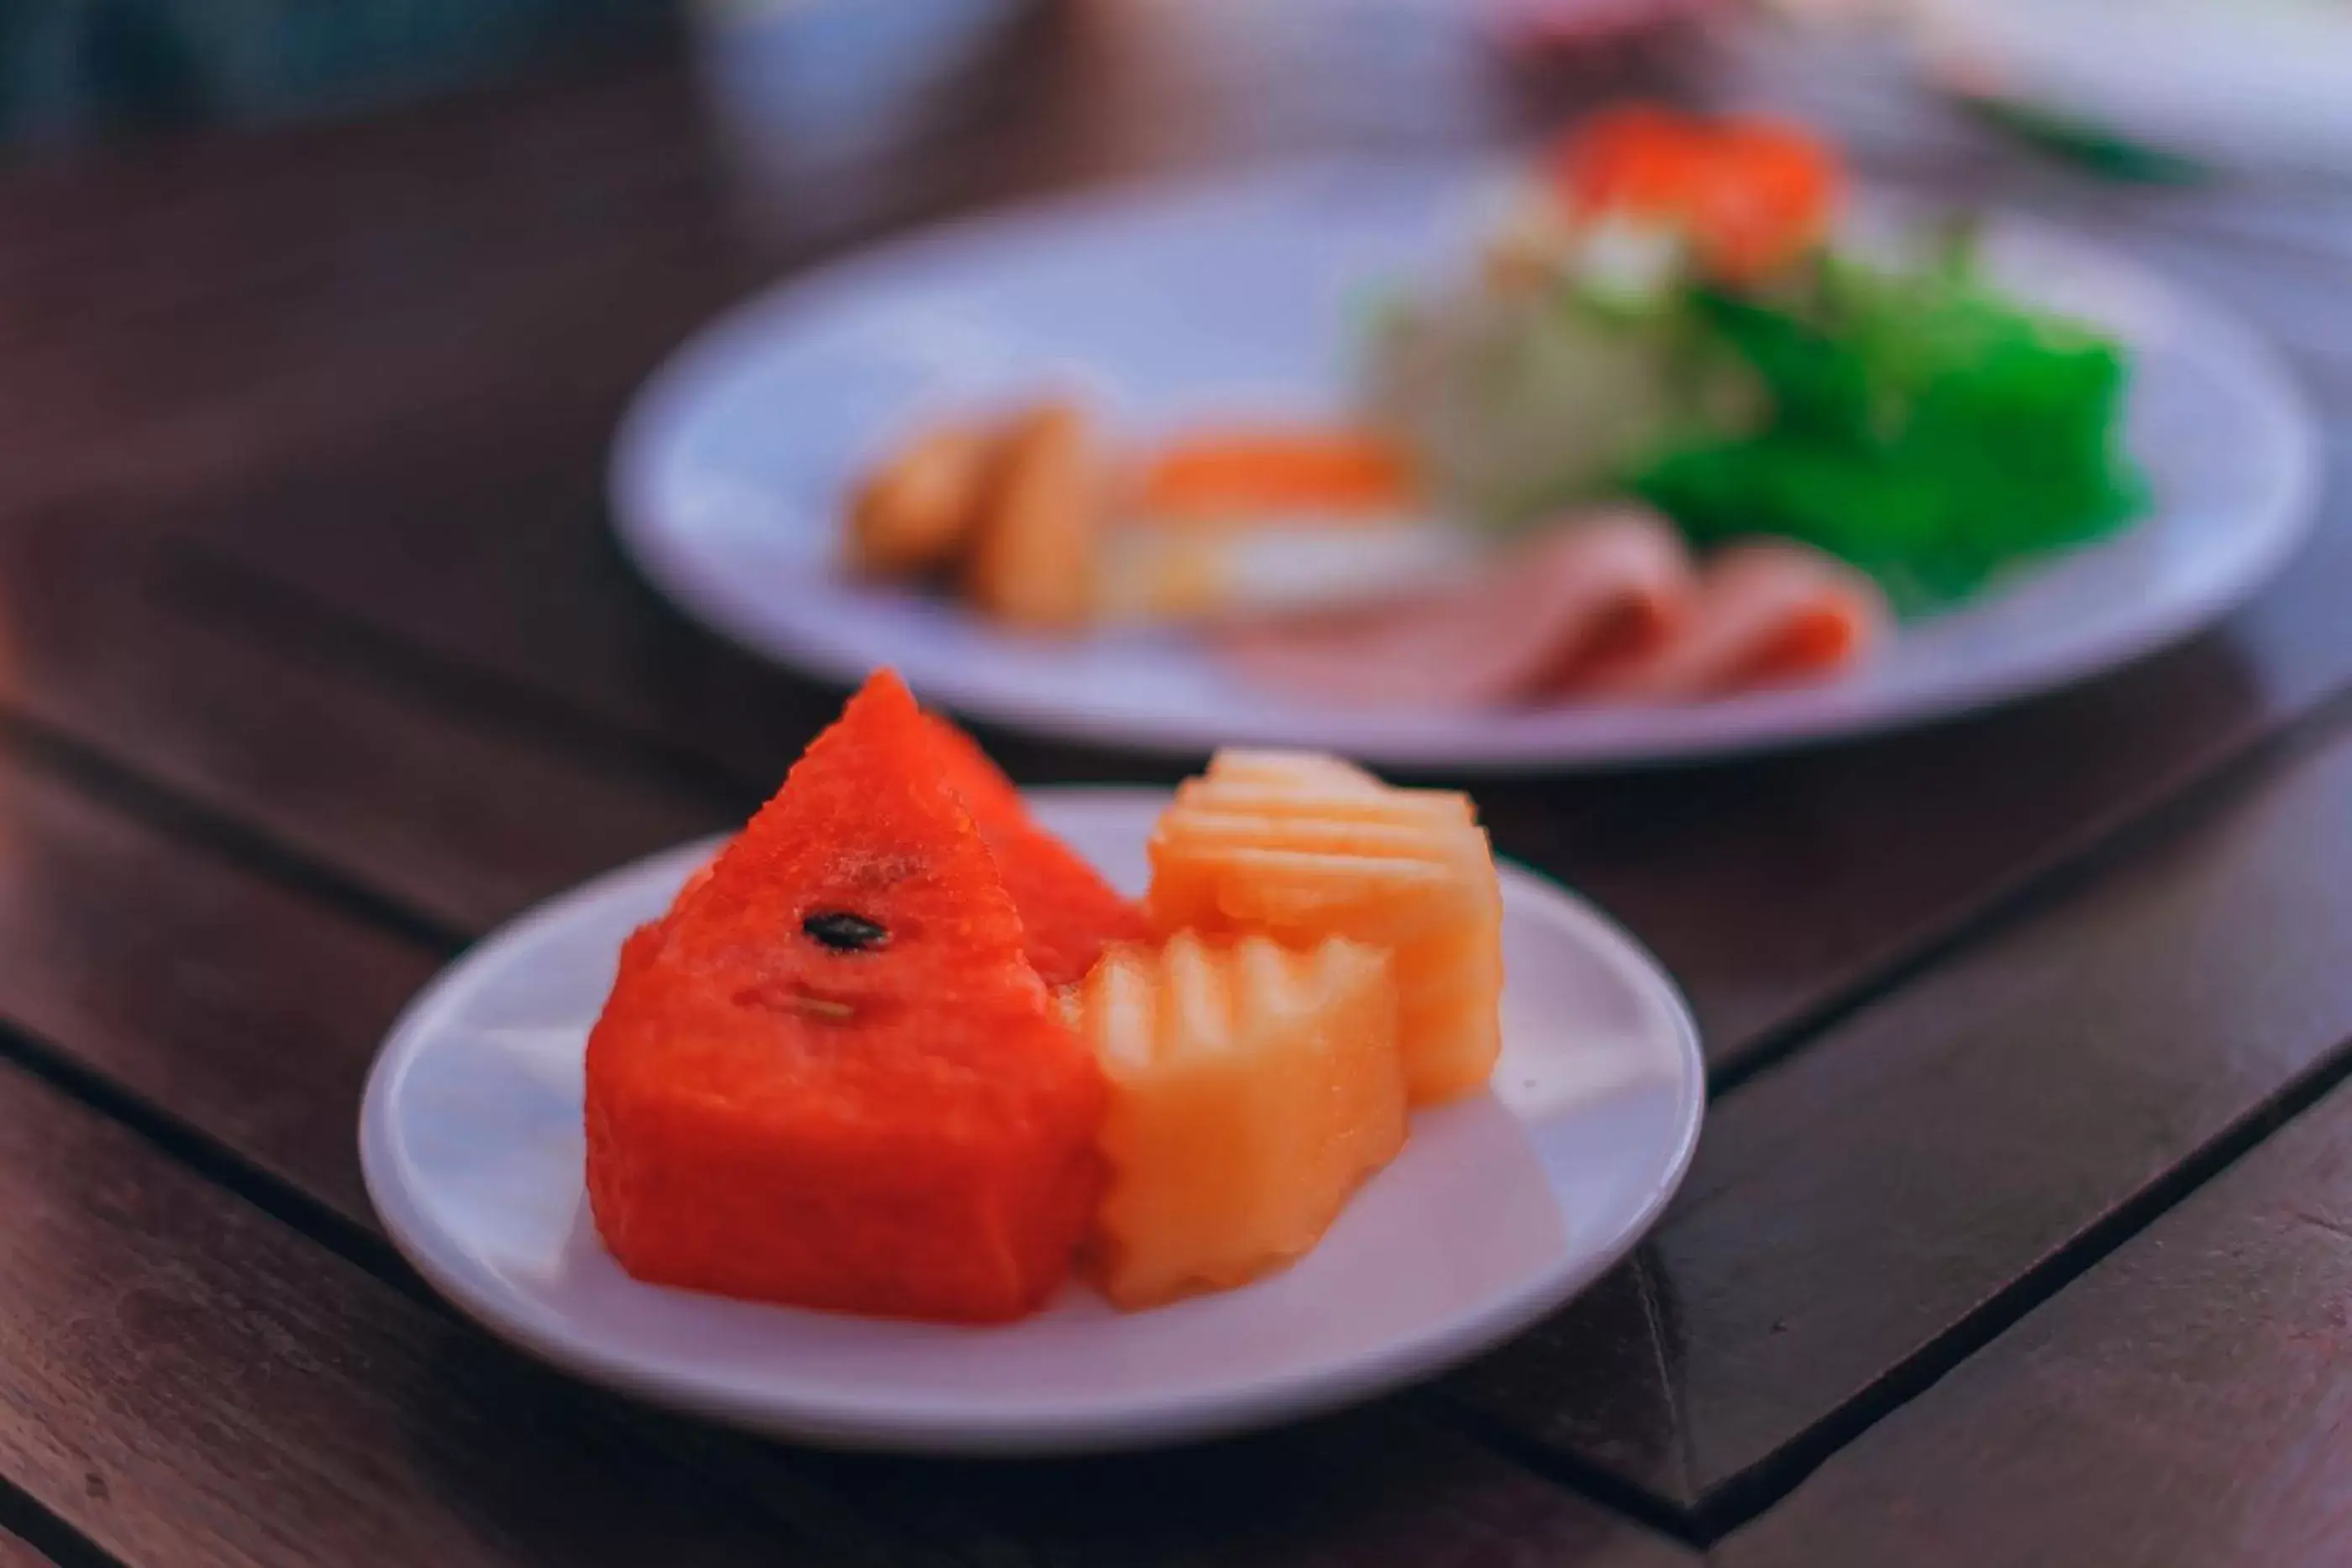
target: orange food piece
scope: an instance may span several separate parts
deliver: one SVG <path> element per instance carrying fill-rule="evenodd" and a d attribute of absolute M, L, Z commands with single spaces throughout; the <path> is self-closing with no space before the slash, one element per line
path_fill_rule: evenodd
<path fill-rule="evenodd" d="M 1108 1176 L 1088 1258 L 1090 1271 L 1113 1302 L 1135 1309 L 1194 1291 L 1234 1286 L 1291 1261 L 1313 1246 L 1364 1177 L 1393 1158 L 1406 1138 L 1406 1093 L 1395 1041 L 1395 1001 L 1385 953 L 1335 938 L 1310 949 L 1288 949 L 1262 936 L 1209 941 L 1187 931 L 1160 948 L 1114 946 L 1072 998 L 1071 1011 L 1112 1084 L 1100 1141 Z"/>
<path fill-rule="evenodd" d="M 1686 235 L 1708 274 L 1731 282 L 1752 282 L 1782 267 L 1823 239 L 1843 198 L 1844 180 L 1839 159 L 1828 145 L 1801 127 L 1760 118 L 1736 118 L 1710 122 L 1650 105 L 1631 105 L 1596 115 L 1565 137 L 1552 157 L 1552 179 L 1570 212 L 1584 219 L 1612 213 L 1675 225 Z"/>
<path fill-rule="evenodd" d="M 1212 431 L 1187 436 L 1161 448 L 1145 466 L 1139 484 L 1138 507 L 1145 516 L 1202 521 L 1263 517 L 1271 514 L 1384 514 L 1412 505 L 1415 492 L 1410 459 L 1396 444 L 1373 433 L 1349 429 L 1304 428 Z"/>
<path fill-rule="evenodd" d="M 1089 862 L 1034 821 L 1014 785 L 968 734 L 942 717 L 926 715 L 940 776 L 966 804 L 1022 919 L 1025 956 L 1049 987 L 1066 986 L 1083 977 L 1108 942 L 1141 940 L 1150 929 L 1140 905 L 1116 891 Z"/>
<path fill-rule="evenodd" d="M 1836 158 L 1822 141 L 1801 128 L 1762 120 L 1727 120 L 1717 131 L 1708 175 L 1692 195 L 1687 216 L 1710 272 L 1730 281 L 1751 281 L 1767 277 L 1824 239 L 1843 194 L 1843 176 Z"/>
<path fill-rule="evenodd" d="M 1187 782 L 1156 828 L 1150 847 L 1153 874 L 1148 906 L 1159 930 L 1265 934 L 1291 946 L 1310 946 L 1336 937 L 1391 949 L 1398 1009 L 1398 1045 L 1412 1103 L 1433 1103 L 1475 1091 L 1486 1083 L 1500 1051 L 1501 899 L 1491 852 L 1466 796 L 1444 791 L 1395 789 L 1335 758 L 1307 752 L 1220 752 L 1204 777 Z"/>
<path fill-rule="evenodd" d="M 829 1310 L 965 1322 L 1003 1321 L 1035 1308 L 1056 1289 L 1092 1214 L 1101 1176 L 1095 1143 L 1107 1093 L 1101 1073 L 1024 956 L 1022 922 L 968 810 L 940 775 L 936 732 L 893 674 L 870 681 L 700 882 L 625 945 L 616 982 L 587 1045 L 586 1181 L 597 1230 L 624 1269 L 652 1282 Z"/>
<path fill-rule="evenodd" d="M 1708 131 L 1701 121 L 1658 105 L 1633 102 L 1594 113 L 1561 139 L 1552 157 L 1554 181 L 1573 211 L 1587 215 L 1604 211 L 1623 212 L 1638 217 L 1680 217 L 1712 152 Z"/>

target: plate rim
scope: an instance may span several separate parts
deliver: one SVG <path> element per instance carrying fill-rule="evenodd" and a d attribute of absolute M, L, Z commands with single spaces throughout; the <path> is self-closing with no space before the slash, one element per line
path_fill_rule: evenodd
<path fill-rule="evenodd" d="M 2325 447 L 2306 392 L 2278 350 L 2233 313 L 2114 246 L 2032 214 L 1999 206 L 1987 209 L 1993 226 L 2036 247 L 2074 255 L 2147 296 L 2218 350 L 2210 359 L 2275 446 L 2268 487 L 2240 518 L 2261 540 L 2230 573 L 2211 577 L 2169 600 L 2162 612 L 2123 622 L 2046 659 L 1907 692 L 1848 691 L 1832 703 L 1823 690 L 1760 694 L 1643 716 L 1644 728 L 1632 737 L 1591 731 L 1592 713 L 1570 707 L 1508 715 L 1469 736 L 1444 726 L 1421 731 L 1352 711 L 1271 709 L 1230 717 L 1097 712 L 940 668 L 921 674 L 924 695 L 972 717 L 1044 737 L 1157 756 L 1195 757 L 1227 742 L 1311 744 L 1386 766 L 1487 775 L 1527 770 L 1596 770 L 1798 750 L 1912 729 L 2063 691 L 2149 656 L 2214 623 L 2277 577 L 2315 528 Z M 697 328 L 640 384 L 616 427 L 608 455 L 606 490 L 614 536 L 635 570 L 681 614 L 766 662 L 846 687 L 869 667 L 789 625 L 740 612 L 702 582 L 712 570 L 667 522 L 657 474 L 674 433 L 688 423 L 698 390 L 721 367 L 751 357 L 769 319 L 821 309 L 832 295 L 862 293 L 903 273 L 993 246 L 1033 243 L 1055 227 L 1089 224 L 1189 201 L 1255 199 L 1323 180 L 1423 178 L 1472 191 L 1496 166 L 1491 157 L 1382 161 L 1339 155 L 1281 159 L 1251 168 L 1099 185 L 926 225 L 756 290 Z M 1895 187 L 1864 186 L 1858 210 L 1916 206 L 1923 198 Z"/>
<path fill-rule="evenodd" d="M 393 1104 L 426 1023 L 448 998 L 515 939 L 558 921 L 662 863 L 716 847 L 723 832 L 637 857 L 552 895 L 499 925 L 444 967 L 404 1005 L 380 1042 L 362 1092 L 357 1126 L 363 1186 L 392 1245 L 455 1311 L 488 1333 L 587 1383 L 763 1435 L 843 1449 L 947 1456 L 1037 1456 L 1140 1448 L 1231 1434 L 1322 1414 L 1438 1373 L 1502 1342 L 1589 1289 L 1655 1227 L 1688 1174 L 1706 1117 L 1706 1077 L 1698 1025 L 1673 974 L 1629 931 L 1581 894 L 1515 862 L 1497 860 L 1504 875 L 1626 964 L 1662 1006 L 1675 1040 L 1675 1143 L 1644 1201 L 1593 1245 L 1465 1316 L 1354 1357 L 1318 1363 L 1230 1389 L 1155 1398 L 1140 1408 L 1090 1407 L 1010 1425 L 945 1408 L 856 1412 L 829 1396 L 778 1400 L 772 1388 L 728 1385 L 646 1366 L 624 1354 L 551 1330 L 532 1318 L 522 1299 L 447 1242 L 398 1173 Z M 1169 800 L 1167 789 L 1128 786 L 1047 786 L 1023 790 L 1033 803 L 1074 805 Z"/>

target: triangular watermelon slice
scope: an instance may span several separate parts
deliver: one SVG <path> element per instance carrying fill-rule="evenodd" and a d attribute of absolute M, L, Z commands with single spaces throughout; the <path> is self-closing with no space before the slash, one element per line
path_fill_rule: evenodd
<path fill-rule="evenodd" d="M 1047 985 L 1057 988 L 1076 984 L 1091 969 L 1108 943 L 1147 940 L 1152 932 L 1140 904 L 1118 894 L 1088 862 L 1034 821 L 1014 785 L 970 736 L 945 719 L 930 714 L 936 753 L 947 782 L 963 799 L 996 862 L 1024 924 L 1025 954 Z"/>
<path fill-rule="evenodd" d="M 880 674 L 859 694 L 698 884 L 625 945 L 614 989 L 588 1045 L 587 1183 L 598 1230 L 620 1263 L 639 1279 L 721 1293 L 868 1313 L 980 1322 L 1013 1318 L 1041 1303 L 1064 1277 L 1099 1185 L 1094 1141 L 1106 1091 L 1089 1051 L 1063 1022 L 1024 952 L 1022 922 L 968 810 L 937 767 L 936 733 L 896 676 Z"/>

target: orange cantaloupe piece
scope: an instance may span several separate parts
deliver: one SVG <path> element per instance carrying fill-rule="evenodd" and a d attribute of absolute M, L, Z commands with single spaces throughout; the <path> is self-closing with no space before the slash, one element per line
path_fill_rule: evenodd
<path fill-rule="evenodd" d="M 1314 1245 L 1363 1178 L 1393 1158 L 1406 1137 L 1405 1082 L 1395 1042 L 1395 1000 L 1385 952 L 1334 938 L 1309 949 L 1288 949 L 1262 936 L 1214 940 L 1182 932 L 1160 947 L 1114 946 L 1068 1000 L 1069 1013 L 1096 1052 L 1111 1086 L 1100 1144 L 1108 1176 L 1088 1255 L 1090 1274 L 1107 1296 L 1123 1308 L 1148 1307 L 1195 1291 L 1236 1286 L 1294 1260 Z"/>
<path fill-rule="evenodd" d="M 1259 932 L 1297 946 L 1338 936 L 1391 949 L 1399 1009 L 1398 1044 L 1413 1104 L 1437 1103 L 1485 1085 L 1500 1051 L 1501 898 L 1491 851 L 1466 797 L 1454 792 L 1392 788 L 1349 764 L 1320 754 L 1256 750 L 1220 752 L 1203 777 L 1186 782 L 1154 830 L 1149 912 L 1158 931 Z"/>
<path fill-rule="evenodd" d="M 586 1183 L 597 1231 L 625 1270 L 656 1283 L 815 1308 L 958 1322 L 1003 1322 L 1039 1306 L 1060 1284 L 1094 1212 L 1102 1171 L 1095 1143 L 1107 1096 L 1103 1076 L 1024 955 L 1022 921 L 966 806 L 940 774 L 935 733 L 895 675 L 878 674 L 793 769 L 778 793 L 665 916 L 631 936 L 586 1052 Z"/>
<path fill-rule="evenodd" d="M 1060 988 L 1084 977 L 1108 942 L 1144 940 L 1150 928 L 1139 903 L 1118 893 L 1090 863 L 1033 819 L 1017 788 L 968 734 L 938 715 L 927 715 L 943 778 L 963 800 L 993 858 L 1024 923 L 1025 953 L 1047 986 Z"/>

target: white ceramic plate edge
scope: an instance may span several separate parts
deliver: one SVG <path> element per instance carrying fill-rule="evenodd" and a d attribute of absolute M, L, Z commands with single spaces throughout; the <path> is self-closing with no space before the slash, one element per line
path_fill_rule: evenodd
<path fill-rule="evenodd" d="M 543 1326 L 509 1306 L 507 1290 L 465 1253 L 444 1244 L 399 1176 L 391 1107 L 414 1043 L 445 1003 L 502 940 L 562 919 L 572 908 L 664 862 L 706 853 L 722 841 L 716 837 L 648 855 L 601 874 L 536 906 L 468 949 L 410 1000 L 387 1032 L 362 1091 L 358 1130 L 363 1185 L 394 1247 L 446 1300 L 489 1332 L 573 1375 L 656 1404 L 767 1435 L 843 1448 L 941 1454 L 1038 1455 L 1142 1448 L 1226 1434 L 1326 1412 L 1443 1370 L 1507 1338 L 1579 1293 L 1623 1258 L 1656 1221 L 1687 1174 L 1705 1116 L 1705 1068 L 1696 1024 L 1666 971 L 1640 942 L 1587 901 L 1544 877 L 1506 862 L 1503 874 L 1526 896 L 1657 980 L 1680 1050 L 1675 1107 L 1680 1134 L 1647 1200 L 1602 1239 L 1547 1273 L 1429 1333 L 1334 1365 L 1311 1363 L 1239 1389 L 1187 1399 L 1161 1398 L 1143 1416 L 1083 1409 L 1065 1418 L 990 1427 L 959 1409 L 852 1411 L 825 1399 L 800 1402 L 706 1380 L 674 1378 Z M 1076 806 L 1166 791 L 1110 788 L 1057 789 L 1036 793 Z"/>

